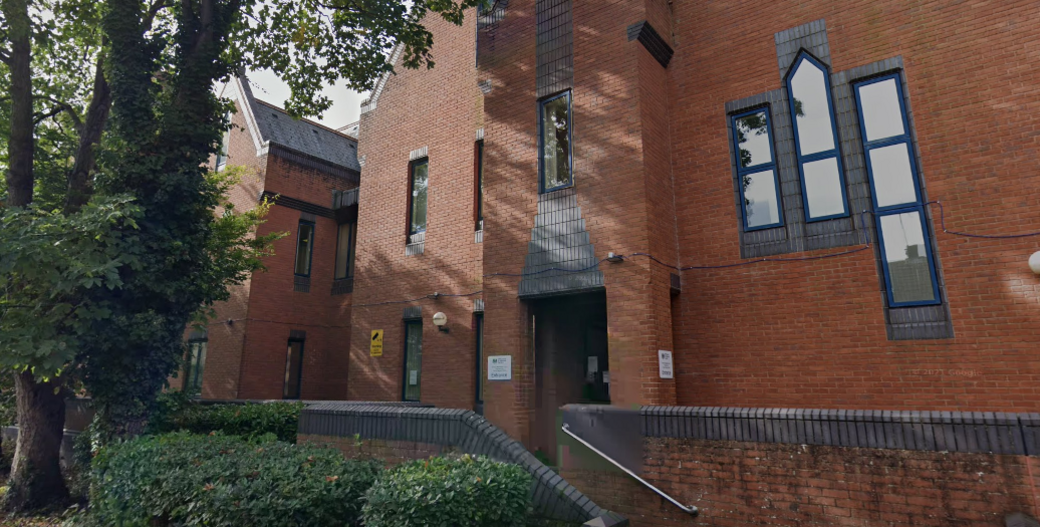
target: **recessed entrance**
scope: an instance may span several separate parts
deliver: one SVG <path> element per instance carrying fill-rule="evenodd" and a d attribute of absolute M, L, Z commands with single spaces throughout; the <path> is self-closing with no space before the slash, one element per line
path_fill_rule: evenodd
<path fill-rule="evenodd" d="M 565 404 L 610 404 L 610 376 L 608 355 L 606 294 L 601 292 L 554 297 L 530 302 L 534 328 L 535 364 L 535 415 L 531 425 L 532 451 L 553 466 L 557 463 L 556 440 L 558 428 L 558 409 Z"/>

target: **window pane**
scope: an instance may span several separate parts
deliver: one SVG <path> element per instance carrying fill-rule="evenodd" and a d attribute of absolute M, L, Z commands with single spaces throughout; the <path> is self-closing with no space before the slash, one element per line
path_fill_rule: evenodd
<path fill-rule="evenodd" d="M 569 96 L 565 95 L 543 104 L 542 115 L 543 175 L 544 179 L 543 185 L 546 190 L 570 184 L 570 142 L 569 131 L 570 119 Z"/>
<path fill-rule="evenodd" d="M 867 141 L 871 141 L 905 134 L 896 81 L 893 77 L 886 80 L 859 87 L 859 95 Z"/>
<path fill-rule="evenodd" d="M 410 226 L 412 235 L 426 230 L 427 209 L 428 161 L 423 163 L 414 165 L 412 174 L 411 189 L 412 195 L 411 224 Z"/>
<path fill-rule="evenodd" d="M 295 274 L 305 276 L 310 274 L 310 259 L 313 240 L 314 225 L 309 223 L 300 223 L 298 233 L 298 244 L 296 257 Z"/>
<path fill-rule="evenodd" d="M 289 399 L 300 399 L 300 376 L 302 368 L 303 341 L 290 341 L 288 345 L 283 397 Z"/>
<path fill-rule="evenodd" d="M 914 203 L 917 199 L 907 144 L 902 143 L 875 149 L 869 151 L 874 188 L 878 207 L 887 207 L 895 205 Z"/>
<path fill-rule="evenodd" d="M 421 323 L 407 323 L 406 329 L 405 385 L 404 394 L 404 400 L 415 401 L 420 400 L 421 369 L 422 339 L 422 327 Z"/>
<path fill-rule="evenodd" d="M 484 181 L 483 173 L 484 143 L 483 141 L 477 141 L 477 180 L 476 184 L 477 198 L 477 215 L 477 223 L 476 227 L 478 230 L 482 228 L 483 212 L 483 203 L 484 197 L 483 193 Z"/>
<path fill-rule="evenodd" d="M 349 264 L 352 241 L 352 230 L 353 224 L 340 224 L 338 227 L 337 240 L 337 249 L 335 267 L 335 278 L 340 279 L 347 278 L 350 274 Z"/>
<path fill-rule="evenodd" d="M 824 71 L 807 59 L 802 59 L 790 81 L 791 96 L 794 102 L 798 140 L 801 156 L 835 149 L 831 117 L 829 107 L 827 88 L 827 79 Z"/>
<path fill-rule="evenodd" d="M 836 157 L 803 164 L 803 174 L 809 214 L 809 218 L 817 218 L 831 216 L 845 213 L 845 208 L 843 200 L 843 191 Z"/>
<path fill-rule="evenodd" d="M 741 167 L 750 167 L 772 162 L 771 147 L 769 139 L 767 118 L 765 112 L 760 112 L 736 119 L 736 129 Z"/>
<path fill-rule="evenodd" d="M 477 339 L 476 348 L 476 356 L 477 394 L 476 396 L 478 404 L 484 402 L 484 379 L 486 374 L 483 370 L 483 341 L 484 337 L 483 332 L 483 315 L 478 315 L 475 317 L 476 335 Z"/>
<path fill-rule="evenodd" d="M 193 357 L 194 361 L 194 372 L 192 377 L 193 383 L 193 391 L 197 393 L 201 393 L 203 375 L 206 357 L 207 346 L 207 342 L 197 342 L 195 352 Z"/>
<path fill-rule="evenodd" d="M 744 191 L 744 195 L 747 226 L 750 228 L 779 223 L 779 208 L 776 190 L 775 173 L 771 170 L 742 176 Z"/>
<path fill-rule="evenodd" d="M 883 216 L 880 219 L 886 261 L 889 273 L 893 299 L 896 303 L 930 301 L 936 300 L 934 286 L 928 262 L 921 213 L 916 211 L 906 213 Z"/>

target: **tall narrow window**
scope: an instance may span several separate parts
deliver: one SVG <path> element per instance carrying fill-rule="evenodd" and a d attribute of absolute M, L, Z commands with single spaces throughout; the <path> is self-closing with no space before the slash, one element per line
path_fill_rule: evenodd
<path fill-rule="evenodd" d="M 542 193 L 571 186 L 573 182 L 572 175 L 571 120 L 571 93 L 568 91 L 539 102 L 540 134 L 539 133 L 541 187 Z"/>
<path fill-rule="evenodd" d="M 224 168 L 227 162 L 230 137 L 230 130 L 223 132 L 220 149 L 217 155 L 215 164 L 218 171 Z"/>
<path fill-rule="evenodd" d="M 409 195 L 409 235 L 425 232 L 427 223 L 427 195 L 429 163 L 427 158 L 411 162 L 410 168 Z"/>
<path fill-rule="evenodd" d="M 476 336 L 476 394 L 475 396 L 477 404 L 483 404 L 484 400 L 484 374 L 483 370 L 484 354 L 484 336 L 483 332 L 484 318 L 482 312 L 475 315 L 474 325 Z"/>
<path fill-rule="evenodd" d="M 353 277 L 354 271 L 354 261 L 356 230 L 356 223 L 346 223 L 338 225 L 337 242 L 337 247 L 335 267 L 335 279 L 339 280 Z"/>
<path fill-rule="evenodd" d="M 794 124 L 796 149 L 801 180 L 806 221 L 816 221 L 849 215 L 832 104 L 828 70 L 824 65 L 803 51 L 788 74 L 787 83 L 789 97 Z"/>
<path fill-rule="evenodd" d="M 195 339 L 188 342 L 188 354 L 186 363 L 184 383 L 182 389 L 185 392 L 196 395 L 201 394 L 203 374 L 207 348 L 207 341 L 203 339 Z"/>
<path fill-rule="evenodd" d="M 288 399 L 299 399 L 301 395 L 302 368 L 303 364 L 304 341 L 299 339 L 290 339 L 288 343 L 283 393 L 283 398 Z"/>
<path fill-rule="evenodd" d="M 422 324 L 420 320 L 406 322 L 405 329 L 405 350 L 403 401 L 419 401 L 421 393 L 422 337 Z"/>
<path fill-rule="evenodd" d="M 769 113 L 769 108 L 761 108 L 733 116 L 732 121 L 734 149 L 742 204 L 741 210 L 746 231 L 780 226 L 784 223 L 780 201 L 780 189 L 774 156 Z"/>
<path fill-rule="evenodd" d="M 483 208 L 484 194 L 483 161 L 484 161 L 484 141 L 480 140 L 475 143 L 475 209 L 476 223 L 475 230 L 483 230 L 483 216 L 484 212 Z"/>
<path fill-rule="evenodd" d="M 927 224 L 917 168 L 906 112 L 900 76 L 896 73 L 854 84 L 867 165 L 873 193 L 874 208 L 890 307 L 936 304 L 941 303 L 930 239 L 930 230 Z"/>
<path fill-rule="evenodd" d="M 295 265 L 295 273 L 297 276 L 310 277 L 311 262 L 313 247 L 313 239 L 315 228 L 315 223 L 300 220 L 298 228 L 298 235 Z"/>

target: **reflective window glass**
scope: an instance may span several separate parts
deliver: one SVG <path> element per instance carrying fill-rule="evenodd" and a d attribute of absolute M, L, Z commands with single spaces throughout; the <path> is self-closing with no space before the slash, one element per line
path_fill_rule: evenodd
<path fill-rule="evenodd" d="M 928 302 L 936 300 L 934 284 L 928 260 L 928 250 L 922 224 L 921 213 L 917 211 L 883 216 L 879 219 L 892 299 L 897 303 Z"/>
<path fill-rule="evenodd" d="M 770 170 L 742 176 L 747 227 L 752 228 L 779 223 L 780 219 L 775 174 L 774 170 Z"/>
<path fill-rule="evenodd" d="M 542 155 L 541 162 L 543 190 L 550 190 L 570 185 L 571 181 L 570 106 L 570 92 L 541 103 L 541 135 Z"/>
<path fill-rule="evenodd" d="M 907 143 L 899 143 L 892 145 L 869 150 L 869 156 L 877 205 L 882 208 L 897 205 L 915 203 L 917 198 Z"/>
<path fill-rule="evenodd" d="M 803 167 L 803 175 L 808 209 L 810 218 L 833 216 L 845 213 L 845 206 L 843 196 L 842 180 L 839 174 L 839 166 L 836 158 L 828 158 L 822 160 L 805 163 Z"/>
<path fill-rule="evenodd" d="M 427 160 L 413 163 L 410 186 L 411 190 L 410 233 L 415 234 L 426 231 L 427 213 L 427 202 L 428 174 L 429 164 Z"/>
<path fill-rule="evenodd" d="M 899 98 L 898 88 L 894 77 L 882 81 L 864 85 L 859 88 L 860 103 L 867 111 L 863 111 L 864 128 L 866 132 L 866 141 L 873 141 L 905 134 Z"/>
<path fill-rule="evenodd" d="M 829 105 L 826 73 L 809 60 L 804 59 L 797 65 L 797 69 L 790 81 L 790 88 L 797 124 L 797 133 L 800 151 L 803 156 L 835 149 L 833 128 Z"/>
<path fill-rule="evenodd" d="M 740 163 L 740 167 L 751 167 L 771 162 L 772 158 L 767 119 L 765 112 L 759 112 L 736 119 L 736 130 Z"/>

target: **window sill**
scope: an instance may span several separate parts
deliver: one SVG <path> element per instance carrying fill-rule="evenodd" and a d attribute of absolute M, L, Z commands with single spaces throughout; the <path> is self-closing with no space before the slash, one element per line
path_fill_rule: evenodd
<path fill-rule="evenodd" d="M 482 243 L 484 238 L 484 234 L 483 230 L 477 230 L 479 231 L 475 231 L 474 238 L 474 243 Z"/>
<path fill-rule="evenodd" d="M 410 243 L 406 245 L 405 250 L 405 256 L 415 256 L 424 254 L 424 242 L 417 243 Z"/>
<path fill-rule="evenodd" d="M 310 289 L 310 276 L 304 276 L 294 275 L 294 291 L 297 292 L 309 293 Z"/>
<path fill-rule="evenodd" d="M 353 292 L 354 281 L 353 277 L 346 277 L 348 278 L 336 279 L 333 282 L 330 295 L 340 295 L 349 294 Z"/>

